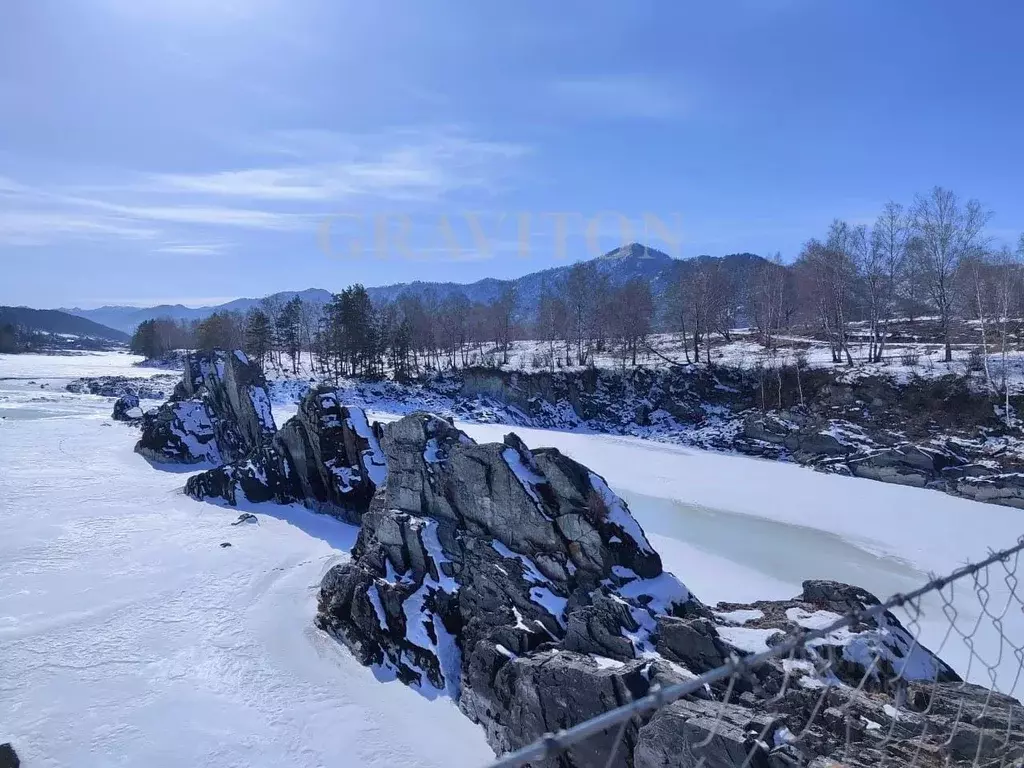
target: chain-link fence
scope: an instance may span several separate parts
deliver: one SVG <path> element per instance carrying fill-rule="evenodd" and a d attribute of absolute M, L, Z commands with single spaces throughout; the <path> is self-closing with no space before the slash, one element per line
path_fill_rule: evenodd
<path fill-rule="evenodd" d="M 858 768 L 862 766 L 967 766 L 1010 768 L 1024 767 L 1024 710 L 1017 699 L 1024 690 L 1024 592 L 1017 575 L 1024 537 L 1015 545 L 885 601 L 852 602 L 845 613 L 789 611 L 799 629 L 774 636 L 762 652 L 733 652 L 722 666 L 679 683 L 651 688 L 645 696 L 545 737 L 497 760 L 491 768 L 522 766 L 635 766 L 639 768 L 789 768 Z"/>

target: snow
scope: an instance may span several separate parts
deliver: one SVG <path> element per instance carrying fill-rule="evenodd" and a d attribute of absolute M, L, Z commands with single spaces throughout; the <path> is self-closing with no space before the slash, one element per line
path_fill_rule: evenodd
<path fill-rule="evenodd" d="M 507 658 L 511 660 L 517 658 L 517 655 L 508 649 L 504 646 L 500 644 L 495 644 L 495 649 L 501 654 Z"/>
<path fill-rule="evenodd" d="M 185 401 L 175 404 L 174 411 L 177 417 L 177 421 L 172 423 L 171 428 L 172 432 L 177 435 L 193 457 L 207 462 L 220 463 L 221 458 L 218 446 L 214 436 L 213 427 L 210 417 L 204 404 L 200 402 Z M 207 441 L 201 442 L 196 435 L 208 436 Z"/>
<path fill-rule="evenodd" d="M 535 586 L 530 589 L 531 601 L 543 608 L 557 620 L 561 626 L 565 626 L 564 614 L 567 603 L 567 599 L 556 594 L 552 590 L 547 587 L 539 587 Z"/>
<path fill-rule="evenodd" d="M 798 607 L 794 607 L 786 610 L 786 615 L 789 620 L 804 628 L 818 630 L 825 629 L 842 618 L 839 614 L 825 610 L 810 612 Z"/>
<path fill-rule="evenodd" d="M 272 412 L 271 405 L 268 395 L 263 389 L 251 385 L 248 387 L 250 399 L 256 412 L 257 417 L 265 432 L 273 433 L 277 429 Z"/>
<path fill-rule="evenodd" d="M 621 499 L 612 492 L 605 483 L 604 479 L 590 471 L 589 476 L 591 483 L 603 502 L 606 512 L 607 520 L 617 526 L 634 541 L 641 552 L 653 552 L 640 526 L 623 506 Z"/>
<path fill-rule="evenodd" d="M 349 407 L 349 422 L 354 432 L 360 437 L 368 442 L 369 448 L 363 451 L 364 465 L 371 481 L 379 488 L 386 484 L 387 474 L 387 465 L 386 458 L 375 435 L 369 425 L 364 410 L 356 407 Z"/>
<path fill-rule="evenodd" d="M 261 525 L 231 528 L 219 508 L 180 495 L 182 475 L 154 470 L 130 450 L 137 432 L 121 425 L 107 426 L 109 400 L 57 391 L 59 380 L 88 375 L 158 375 L 160 370 L 133 369 L 128 354 L 73 356 L 0 356 L 0 457 L 0 513 L 6 534 L 0 538 L 0 656 L 5 702 L 14 701 L 3 732 L 29 760 L 58 764 L 113 763 L 156 765 L 481 765 L 490 758 L 481 730 L 459 714 L 446 696 L 429 701 L 398 684 L 382 685 L 337 643 L 313 628 L 316 586 L 328 566 L 345 558 L 355 530 L 300 508 L 260 505 Z M 815 472 L 798 466 L 714 453 L 633 438 L 515 428 L 530 447 L 554 446 L 605 478 L 610 489 L 625 501 L 663 561 L 704 602 L 792 598 L 805 578 L 827 578 L 858 584 L 881 597 L 915 588 L 929 578 L 1017 541 L 1021 512 L 924 490 Z M 996 667 L 1003 692 L 1013 684 L 1017 662 L 993 626 L 968 578 L 955 587 L 955 632 L 937 596 L 924 597 L 918 623 L 896 611 L 911 635 L 885 630 L 895 647 L 910 652 L 913 635 L 974 682 L 988 684 L 986 665 L 974 660 L 959 631 L 972 639 L 974 653 Z M 738 645 L 764 651 L 767 630 L 722 626 Z M 500 442 L 509 427 L 499 424 L 457 424 L 478 442 Z M 998 616 L 1009 594 L 999 565 L 988 582 L 990 610 Z M 1002 620 L 1008 638 L 1024 635 L 1024 616 L 1010 610 Z M 926 674 L 920 653 L 903 663 L 908 677 Z M 30 402 L 52 379 L 52 402 Z M 373 411 L 396 411 L 397 400 L 380 401 Z M 451 662 L 438 631 L 441 669 Z M 799 680 L 806 687 L 824 685 L 810 674 Z M 408 580 L 388 565 L 388 581 Z"/>
<path fill-rule="evenodd" d="M 795 742 L 796 738 L 789 729 L 784 726 L 779 728 L 774 732 L 773 737 L 774 745 L 778 746 Z"/>
<path fill-rule="evenodd" d="M 632 598 L 646 598 L 642 602 L 646 604 L 657 613 L 670 613 L 673 604 L 683 604 L 689 599 L 690 594 L 686 587 L 670 572 L 663 572 L 659 576 L 649 579 L 637 579 L 619 587 L 618 591 L 622 596 Z"/>
<path fill-rule="evenodd" d="M 297 506 L 248 505 L 261 518 L 258 526 L 231 526 L 239 512 L 189 499 L 180 492 L 185 475 L 156 470 L 132 451 L 138 431 L 109 421 L 110 400 L 54 390 L 55 402 L 31 403 L 44 379 L 90 375 L 145 375 L 146 370 L 130 368 L 133 357 L 114 353 L 106 356 L 0 356 L 0 398 L 12 411 L 0 424 L 0 672 L 3 706 L 0 741 L 11 741 L 26 765 L 126 765 L 168 768 L 371 766 L 481 766 L 493 759 L 482 729 L 463 716 L 448 697 L 429 701 L 399 683 L 383 684 L 336 641 L 314 627 L 317 583 L 331 566 L 346 559 L 357 529 Z M 34 409 L 54 410 L 60 418 L 31 418 Z"/>
<path fill-rule="evenodd" d="M 964 559 L 984 559 L 989 548 L 1010 547 L 1020 534 L 1020 510 L 981 503 L 928 490 L 818 472 L 797 465 L 705 451 L 630 437 L 574 433 L 519 427 L 515 431 L 531 447 L 553 446 L 605 478 L 612 490 L 625 499 L 652 499 L 680 503 L 722 516 L 721 524 L 778 531 L 777 525 L 759 526 L 760 521 L 781 524 L 787 536 L 823 532 L 839 543 L 868 554 L 890 570 L 919 579 L 910 583 L 921 584 L 930 569 L 940 573 L 962 565 Z M 479 442 L 500 442 L 507 426 L 458 422 L 457 426 Z M 638 502 L 629 507 L 644 528 L 653 530 Z M 692 582 L 691 569 L 679 568 L 679 572 Z M 748 541 L 751 549 L 763 549 L 759 540 Z M 799 564 L 789 551 L 780 555 Z M 801 578 L 829 578 L 828 570 L 822 575 Z M 875 584 L 861 584 L 866 588 L 879 591 Z"/>
<path fill-rule="evenodd" d="M 541 573 L 533 561 L 529 558 L 519 553 L 513 551 L 497 540 L 492 540 L 492 548 L 503 557 L 510 559 L 518 559 L 523 566 L 523 578 L 529 583 L 536 583 L 550 585 L 550 580 Z"/>
<path fill-rule="evenodd" d="M 432 614 L 426 609 L 425 604 L 426 599 L 430 593 L 430 586 L 425 582 L 403 602 L 403 610 L 406 620 L 406 640 L 432 653 L 435 651 L 435 643 L 426 630 L 426 626 L 432 623 Z"/>
<path fill-rule="evenodd" d="M 429 557 L 433 560 L 438 575 L 437 586 L 448 594 L 454 594 L 460 587 L 454 578 L 446 574 L 441 565 L 451 562 L 444 553 L 437 534 L 438 524 L 436 520 L 427 520 L 421 530 L 421 539 Z"/>
<path fill-rule="evenodd" d="M 425 462 L 429 464 L 439 463 L 442 460 L 440 448 L 436 438 L 430 438 L 426 441 L 423 456 Z"/>
<path fill-rule="evenodd" d="M 755 609 L 739 609 L 731 611 L 716 611 L 715 614 L 719 619 L 728 623 L 740 625 L 763 618 L 764 614 L 761 610 Z"/>
<path fill-rule="evenodd" d="M 517 450 L 511 447 L 503 450 L 502 457 L 527 493 L 537 506 L 542 508 L 542 502 L 536 491 L 535 486 L 547 482 L 546 479 L 525 463 Z"/>
<path fill-rule="evenodd" d="M 388 627 L 386 619 L 386 614 L 381 601 L 377 585 L 373 584 L 368 588 L 367 593 L 368 598 L 375 611 L 381 630 L 388 631 Z"/>
<path fill-rule="evenodd" d="M 437 535 L 437 520 L 424 520 L 419 525 L 420 537 L 429 557 L 433 560 L 438 579 L 427 575 L 418 589 L 404 601 L 403 608 L 406 618 L 406 638 L 414 644 L 428 651 L 436 657 L 445 683 L 445 691 L 453 700 L 458 697 L 461 675 L 461 652 L 455 638 L 446 628 L 438 615 L 426 606 L 427 598 L 439 589 L 452 595 L 460 588 L 455 579 L 445 574 L 440 565 L 450 562 L 444 554 Z M 433 698 L 437 692 L 427 685 L 429 681 L 424 674 L 418 691 L 429 698 Z M 403 656 L 406 663 L 418 669 L 411 660 Z M 427 630 L 427 625 L 432 626 L 434 639 Z"/>
<path fill-rule="evenodd" d="M 625 663 L 621 661 L 601 656 L 593 656 L 592 659 L 596 664 L 599 669 L 621 669 L 625 667 Z"/>
<path fill-rule="evenodd" d="M 780 630 L 725 626 L 719 626 L 718 631 L 719 635 L 729 644 L 742 651 L 753 654 L 764 652 L 770 648 L 768 640 L 774 636 L 781 636 L 785 633 Z"/>

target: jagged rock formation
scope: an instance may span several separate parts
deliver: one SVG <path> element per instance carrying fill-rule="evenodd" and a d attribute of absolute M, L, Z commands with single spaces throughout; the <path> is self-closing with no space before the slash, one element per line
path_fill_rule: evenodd
<path fill-rule="evenodd" d="M 134 450 L 154 462 L 192 463 L 207 462 L 217 464 L 238 460 L 259 446 L 275 432 L 275 427 L 264 377 L 258 366 L 250 363 L 242 351 L 216 352 L 189 355 L 182 380 L 177 384 L 169 401 L 143 415 L 142 435 Z"/>
<path fill-rule="evenodd" d="M 143 412 L 140 406 L 139 397 L 133 394 L 125 394 L 118 398 L 114 405 L 112 416 L 114 420 L 132 423 L 137 423 L 141 421 L 143 416 Z"/>
<path fill-rule="evenodd" d="M 336 515 L 348 521 L 358 523 L 378 487 L 383 485 L 387 474 L 387 465 L 379 444 L 382 429 L 378 423 L 369 424 L 362 410 L 341 405 L 334 390 L 324 387 L 310 391 L 303 399 L 296 416 L 289 420 L 276 434 L 266 439 L 243 458 L 189 478 L 184 490 L 195 498 L 220 498 L 235 506 L 241 497 L 253 502 L 276 501 L 282 503 L 300 502 L 319 511 Z"/>
<path fill-rule="evenodd" d="M 655 651 L 656 616 L 669 613 L 684 619 L 707 612 L 671 574 L 662 571 L 660 559 L 627 509 L 598 476 L 552 448 L 531 451 L 513 434 L 501 444 L 478 445 L 442 418 L 418 413 L 386 426 L 382 443 L 389 467 L 386 489 L 375 497 L 363 523 L 352 561 L 329 571 L 321 587 L 318 624 L 340 638 L 363 663 L 371 664 L 428 694 L 447 691 L 470 717 L 482 723 L 496 748 L 503 750 L 523 745 L 542 732 L 549 718 L 577 716 L 558 707 L 564 681 L 577 680 L 580 700 L 596 712 L 661 679 L 676 677 L 671 663 L 659 661 L 655 668 L 644 656 Z M 518 691 L 546 684 L 536 708 L 526 717 Z"/>
<path fill-rule="evenodd" d="M 387 483 L 372 500 L 350 561 L 331 569 L 321 585 L 316 623 L 342 641 L 360 661 L 431 696 L 448 693 L 468 716 L 481 724 L 497 753 L 520 748 L 546 733 L 575 724 L 649 692 L 653 684 L 672 684 L 717 667 L 730 656 L 756 652 L 802 627 L 823 627 L 843 613 L 877 604 L 875 597 L 853 586 L 809 581 L 795 600 L 707 608 L 670 574 L 627 509 L 598 476 L 552 448 L 531 451 L 512 433 L 500 444 L 478 445 L 444 419 L 419 413 L 386 426 L 381 443 L 388 462 Z M 624 730 L 615 765 L 651 768 L 666 766 L 740 766 L 752 751 L 751 766 L 826 765 L 824 757 L 843 758 L 847 766 L 875 765 L 882 756 L 894 760 L 922 743 L 936 759 L 924 765 L 955 764 L 980 737 L 950 747 L 937 735 L 921 742 L 921 733 L 948 734 L 948 706 L 922 712 L 920 694 L 938 684 L 942 695 L 957 693 L 982 716 L 988 691 L 962 685 L 949 667 L 913 639 L 890 612 L 819 640 L 789 657 L 759 667 L 754 678 L 738 681 L 725 702 L 725 681 L 648 717 L 637 716 Z M 604 765 L 615 735 L 612 731 L 581 743 L 561 757 L 536 765 Z M 877 738 L 875 724 L 895 721 L 916 727 L 896 729 L 897 737 Z M 994 697 L 996 711 L 1009 715 L 1013 700 Z M 824 691 L 824 713 L 806 725 Z M 853 760 L 847 750 L 851 732 L 859 736 Z"/>

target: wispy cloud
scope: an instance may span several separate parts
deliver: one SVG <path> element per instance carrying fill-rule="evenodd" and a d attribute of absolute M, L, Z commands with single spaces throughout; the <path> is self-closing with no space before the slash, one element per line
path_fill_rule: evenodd
<path fill-rule="evenodd" d="M 151 176 L 140 186 L 140 190 L 157 193 L 178 193 L 280 201 L 341 202 L 358 197 L 390 200 L 435 199 L 462 189 L 485 186 L 503 171 L 501 167 L 527 154 L 529 148 L 516 144 L 478 140 L 457 132 L 427 130 L 393 132 L 380 136 L 359 137 L 325 132 L 298 132 L 282 133 L 257 145 L 272 154 L 307 160 L 303 162 L 196 174 L 163 174 Z"/>
<path fill-rule="evenodd" d="M 156 238 L 160 233 L 158 229 L 118 217 L 90 215 L 75 211 L 74 210 L 13 210 L 0 212 L 0 244 L 23 246 L 41 245 L 60 240 L 71 239 L 105 239 L 114 238 L 136 240 Z"/>
<path fill-rule="evenodd" d="M 207 245 L 208 229 L 240 229 L 274 231 L 314 231 L 323 218 L 341 206 L 364 202 L 436 202 L 462 190 L 491 190 L 529 149 L 521 145 L 480 140 L 457 128 L 440 129 L 409 129 L 365 136 L 316 131 L 296 131 L 271 134 L 253 144 L 254 153 L 262 162 L 251 167 L 215 170 L 199 173 L 121 174 L 102 179 L 90 178 L 72 186 L 36 187 L 0 175 L 0 194 L 6 209 L 0 216 L 0 243 L 30 245 L 84 237 L 135 239 L 162 239 L 181 253 L 222 252 Z M 201 228 L 204 233 L 189 235 L 189 228 Z M 203 239 L 199 246 L 189 244 Z"/>
<path fill-rule="evenodd" d="M 212 256 L 221 255 L 227 252 L 231 245 L 227 243 L 165 243 L 156 249 L 157 253 L 176 255 L 193 256 Z"/>
<path fill-rule="evenodd" d="M 680 84 L 641 75 L 608 75 L 604 76 L 564 79 L 551 83 L 552 96 L 575 108 L 604 117 L 616 118 L 671 119 L 684 115 L 689 105 Z"/>

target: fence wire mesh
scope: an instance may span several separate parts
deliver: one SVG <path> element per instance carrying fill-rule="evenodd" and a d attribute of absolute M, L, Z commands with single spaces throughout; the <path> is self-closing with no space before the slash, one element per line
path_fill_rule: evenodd
<path fill-rule="evenodd" d="M 859 768 L 863 766 L 970 766 L 980 768 L 1021 768 L 1024 764 L 1024 709 L 1016 697 L 1024 693 L 1024 592 L 1018 577 L 1024 536 L 1016 544 L 880 603 L 857 605 L 839 616 L 825 611 L 796 615 L 802 624 L 758 653 L 731 653 L 726 664 L 679 683 L 651 688 L 645 696 L 542 738 L 495 761 L 490 768 L 525 766 L 613 766 L 703 768 Z"/>

